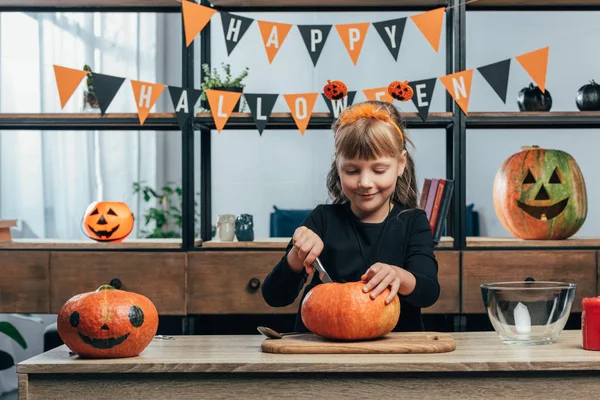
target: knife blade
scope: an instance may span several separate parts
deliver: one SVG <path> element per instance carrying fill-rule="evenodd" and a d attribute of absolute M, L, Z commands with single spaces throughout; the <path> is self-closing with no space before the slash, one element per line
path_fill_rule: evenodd
<path fill-rule="evenodd" d="M 313 263 L 312 264 L 318 272 L 320 278 L 323 283 L 332 283 L 333 281 L 329 275 L 324 268 L 318 257 L 317 257 Z"/>

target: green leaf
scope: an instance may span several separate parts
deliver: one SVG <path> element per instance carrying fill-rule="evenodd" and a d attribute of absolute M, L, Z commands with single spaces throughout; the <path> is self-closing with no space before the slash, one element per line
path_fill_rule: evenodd
<path fill-rule="evenodd" d="M 19 332 L 11 323 L 3 321 L 4 322 L 0 322 L 0 332 L 4 333 L 5 334 L 18 343 L 23 349 L 27 349 L 27 345 L 25 340 L 21 335 Z"/>
<path fill-rule="evenodd" d="M 0 350 L 0 371 L 7 369 L 15 365 L 13 357 L 9 354 L 5 352 Z"/>

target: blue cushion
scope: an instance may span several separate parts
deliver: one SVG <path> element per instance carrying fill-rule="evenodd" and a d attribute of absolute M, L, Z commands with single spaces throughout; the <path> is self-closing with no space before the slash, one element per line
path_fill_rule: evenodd
<path fill-rule="evenodd" d="M 302 223 L 310 213 L 313 210 L 289 210 L 279 209 L 275 206 L 273 206 L 274 210 L 270 215 L 270 237 L 292 237 L 294 232 Z"/>

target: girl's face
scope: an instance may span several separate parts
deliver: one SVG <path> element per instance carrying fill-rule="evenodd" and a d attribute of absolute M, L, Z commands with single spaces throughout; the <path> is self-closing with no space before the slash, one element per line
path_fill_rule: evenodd
<path fill-rule="evenodd" d="M 365 222 L 379 222 L 384 220 L 389 211 L 389 201 L 395 189 L 397 178 L 402 175 L 406 164 L 405 150 L 401 158 L 389 157 L 382 157 L 370 160 L 340 158 L 338 165 L 338 170 L 341 181 L 342 191 L 349 200 L 353 211 L 357 217 Z"/>

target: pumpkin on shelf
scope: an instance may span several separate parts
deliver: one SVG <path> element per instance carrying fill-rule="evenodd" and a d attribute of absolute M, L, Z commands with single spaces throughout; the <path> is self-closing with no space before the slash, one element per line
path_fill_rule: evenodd
<path fill-rule="evenodd" d="M 400 315 L 400 302 L 398 296 L 395 296 L 393 301 L 386 306 L 385 301 L 390 292 L 388 288 L 376 298 L 371 300 L 370 293 L 363 293 L 364 281 L 357 282 L 337 283 L 326 283 L 320 284 L 311 289 L 302 301 L 301 310 L 301 317 L 306 328 L 316 335 L 335 340 L 360 340 L 375 339 L 386 335 L 392 331 L 398 322 Z"/>
<path fill-rule="evenodd" d="M 414 92 L 411 86 L 409 85 L 407 80 L 403 82 L 399 81 L 394 81 L 388 85 L 388 94 L 395 99 L 401 101 L 407 101 L 412 99 Z"/>
<path fill-rule="evenodd" d="M 576 105 L 580 111 L 600 111 L 600 86 L 592 79 L 589 84 L 583 85 L 578 91 L 576 97 Z"/>
<path fill-rule="evenodd" d="M 348 90 L 346 84 L 339 80 L 330 81 L 332 80 L 327 80 L 327 84 L 324 86 L 323 91 L 326 97 L 333 101 L 340 100 L 344 98 L 348 94 Z"/>
<path fill-rule="evenodd" d="M 552 98 L 550 93 L 546 88 L 544 92 L 532 83 L 529 86 L 524 88 L 518 93 L 517 100 L 518 107 L 521 112 L 547 112 L 551 110 L 552 104 Z"/>
<path fill-rule="evenodd" d="M 121 242 L 132 232 L 134 224 L 134 217 L 132 212 L 128 206 L 123 202 L 112 202 L 103 201 L 99 202 L 94 202 L 90 204 L 85 212 L 82 223 L 83 230 L 88 237 L 99 242 Z"/>
<path fill-rule="evenodd" d="M 535 146 L 524 146 L 521 152 L 511 155 L 503 164 L 496 174 L 493 186 L 493 198 L 495 211 L 501 223 L 507 231 L 517 238 L 533 240 L 555 240 L 568 238 L 575 234 L 583 224 L 587 215 L 587 195 L 585 182 L 579 166 L 571 155 L 561 150 L 545 149 Z"/>
<path fill-rule="evenodd" d="M 116 289 L 109 285 L 102 285 L 95 291 L 77 295 L 68 300 L 60 309 L 57 319 L 57 328 L 59 335 L 68 348 L 82 358 L 121 358 L 137 356 L 147 347 L 156 334 L 158 327 L 158 313 L 153 303 L 145 296 L 135 293 Z"/>

